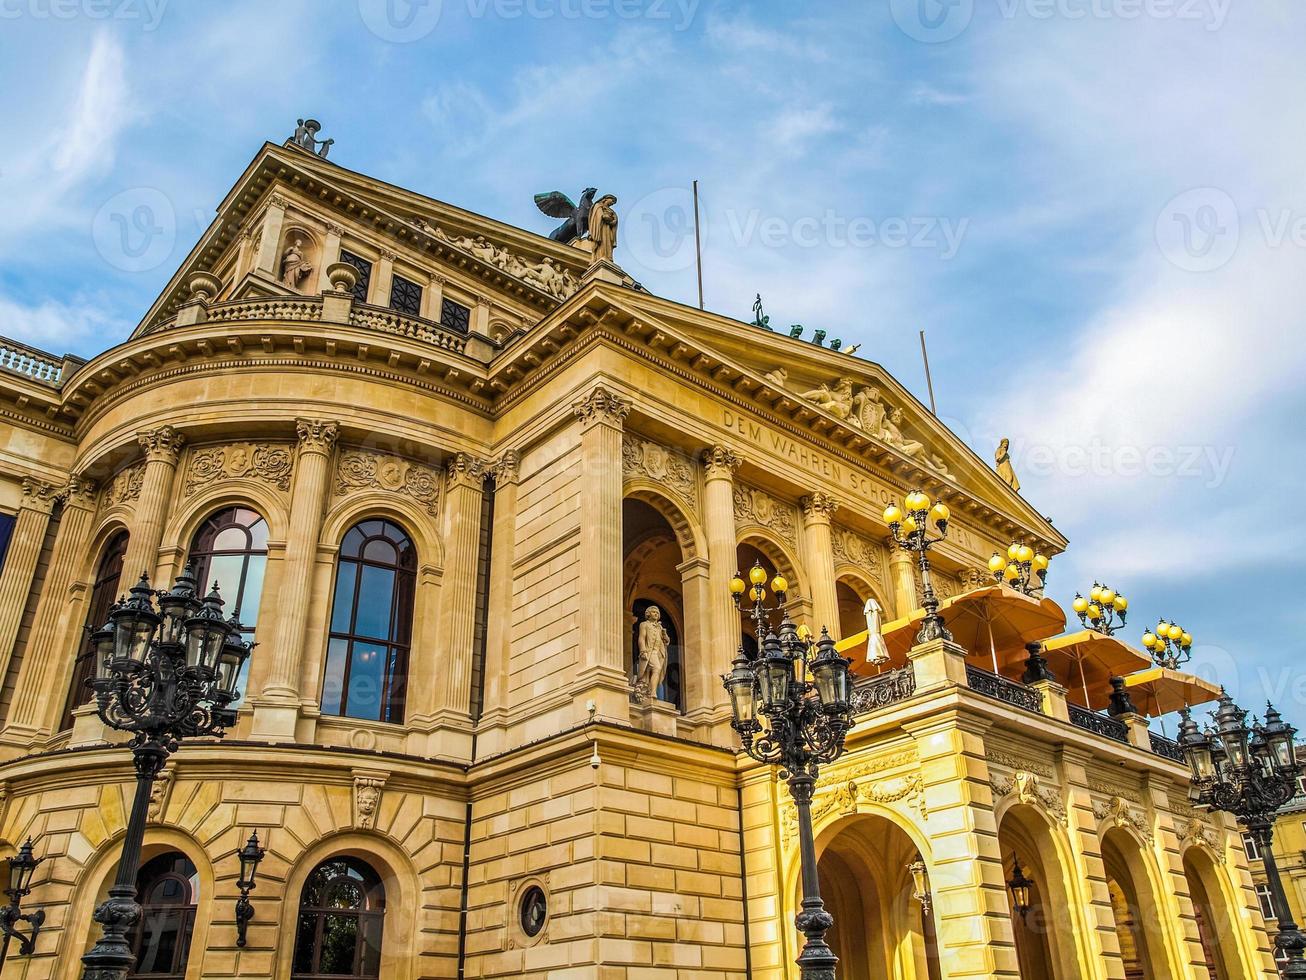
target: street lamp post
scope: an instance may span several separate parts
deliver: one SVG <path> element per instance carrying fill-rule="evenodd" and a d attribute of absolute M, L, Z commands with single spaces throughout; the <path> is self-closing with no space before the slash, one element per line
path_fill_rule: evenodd
<path fill-rule="evenodd" d="M 1295 731 L 1268 702 L 1264 725 L 1254 720 L 1250 728 L 1246 723 L 1246 711 L 1238 707 L 1227 694 L 1222 693 L 1214 717 L 1214 726 L 1201 731 L 1186 708 L 1182 710 L 1179 741 L 1192 776 L 1192 796 L 1196 804 L 1232 814 L 1247 829 L 1262 856 L 1278 926 L 1277 945 L 1288 957 L 1281 974 L 1288 978 L 1306 978 L 1306 936 L 1293 920 L 1272 848 L 1274 818 L 1279 808 L 1296 794 L 1298 767 L 1294 750 Z"/>
<path fill-rule="evenodd" d="M 1127 622 L 1128 601 L 1125 596 L 1108 586 L 1095 582 L 1087 598 L 1077 592 L 1072 605 L 1082 624 L 1088 628 L 1104 635 L 1111 636 Z"/>
<path fill-rule="evenodd" d="M 152 785 L 184 737 L 222 736 L 235 719 L 236 682 L 253 645 L 242 640 L 239 622 L 223 619 L 217 585 L 202 602 L 197 595 L 193 565 L 188 563 L 170 591 L 155 592 L 144 574 L 127 599 L 114 605 L 104 626 L 92 634 L 98 672 L 91 682 L 100 718 L 110 727 L 135 734 L 130 743 L 136 774 L 136 789 L 114 883 L 93 915 L 103 931 L 93 948 L 83 956 L 83 980 L 124 980 L 135 961 L 128 937 L 142 913 L 136 897 L 136 882 Z"/>
<path fill-rule="evenodd" d="M 996 550 L 989 560 L 988 567 L 996 582 L 1007 586 L 1026 595 L 1033 596 L 1041 595 L 1049 562 L 1046 556 L 1029 546 L 1013 542 L 1008 548 L 1005 557 Z"/>
<path fill-rule="evenodd" d="M 1149 652 L 1157 665 L 1166 668 L 1175 669 L 1187 663 L 1191 658 L 1192 635 L 1176 623 L 1164 619 L 1159 621 L 1156 629 L 1145 632 L 1142 638 L 1142 644 Z"/>
<path fill-rule="evenodd" d="M 29 836 L 16 855 L 6 858 L 8 872 L 4 892 L 10 901 L 0 909 L 0 930 L 3 934 L 3 939 L 0 943 L 0 973 L 3 967 L 11 938 L 18 938 L 20 956 L 30 955 L 45 919 L 44 909 L 25 915 L 21 909 L 22 900 L 31 893 L 31 881 L 36 869 L 45 859 L 34 857 L 32 840 Z M 30 924 L 30 935 L 24 936 L 17 926 L 22 922 Z"/>
<path fill-rule="evenodd" d="M 929 549 L 946 538 L 950 511 L 942 501 L 932 504 L 930 498 L 924 491 L 916 490 L 906 494 L 902 508 L 893 503 L 882 513 L 896 545 L 916 556 L 922 582 L 922 604 L 926 614 L 916 638 L 919 644 L 938 639 L 953 640 L 938 612 L 939 602 L 933 588 L 930 572 Z M 937 536 L 930 536 L 929 521 L 933 519 Z"/>
<path fill-rule="evenodd" d="M 788 583 L 779 575 L 771 583 L 777 607 L 767 607 L 766 572 L 757 564 L 750 572 L 751 589 L 738 574 L 730 584 L 731 595 L 741 611 L 746 590 L 751 600 L 750 614 L 762 643 L 756 657 L 749 659 L 741 646 L 730 673 L 722 677 L 732 705 L 732 724 L 749 756 L 765 764 L 779 766 L 797 810 L 803 898 L 794 923 L 806 940 L 797 962 L 802 980 L 834 980 L 837 958 L 824 939 L 834 921 L 821 900 L 810 807 L 820 766 L 833 762 L 842 754 L 846 735 L 852 724 L 849 660 L 839 655 L 825 628 L 815 644 L 794 625 L 784 608 Z"/>

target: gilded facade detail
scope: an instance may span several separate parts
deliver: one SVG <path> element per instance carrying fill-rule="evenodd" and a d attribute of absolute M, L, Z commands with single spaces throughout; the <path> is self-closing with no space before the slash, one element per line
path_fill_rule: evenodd
<path fill-rule="evenodd" d="M 363 450 L 351 450 L 341 451 L 337 464 L 334 491 L 335 496 L 344 496 L 353 491 L 365 489 L 378 489 L 406 495 L 421 504 L 429 515 L 438 514 L 440 491 L 440 479 L 437 470 L 400 457 Z"/>
<path fill-rule="evenodd" d="M 226 445 L 192 449 L 186 469 L 184 495 L 189 496 L 216 482 L 241 478 L 253 478 L 266 483 L 283 492 L 289 491 L 294 462 L 293 451 L 289 444 L 235 443 Z"/>

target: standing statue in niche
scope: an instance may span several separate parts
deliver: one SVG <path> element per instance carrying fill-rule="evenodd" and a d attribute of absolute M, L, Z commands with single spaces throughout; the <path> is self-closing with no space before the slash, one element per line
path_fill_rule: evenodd
<path fill-rule="evenodd" d="M 1000 442 L 995 452 L 995 468 L 1000 478 L 1017 492 L 1021 489 L 1021 485 L 1010 460 L 1010 447 L 1009 438 L 1003 437 Z"/>
<path fill-rule="evenodd" d="M 661 609 L 651 604 L 646 610 L 638 631 L 638 661 L 633 685 L 636 698 L 641 704 L 657 698 L 657 693 L 665 678 L 670 640 L 670 636 L 661 621 Z"/>
<path fill-rule="evenodd" d="M 304 250 L 304 242 L 302 237 L 295 236 L 283 254 L 281 266 L 281 280 L 283 284 L 297 290 L 301 283 L 313 270 L 313 266 L 306 258 Z"/>
<path fill-rule="evenodd" d="M 589 216 L 589 236 L 594 248 L 593 254 L 596 260 L 612 261 L 616 245 L 618 220 L 614 207 L 618 200 L 615 196 L 607 194 L 595 202 Z"/>
<path fill-rule="evenodd" d="M 553 240 L 566 244 L 583 237 L 588 233 L 596 188 L 587 186 L 582 192 L 579 203 L 575 203 L 564 193 L 557 191 L 534 195 L 534 201 L 538 209 L 547 216 L 566 220 L 548 235 Z"/>

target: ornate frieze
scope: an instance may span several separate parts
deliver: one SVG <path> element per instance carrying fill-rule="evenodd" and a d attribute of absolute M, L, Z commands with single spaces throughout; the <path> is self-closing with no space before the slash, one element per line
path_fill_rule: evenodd
<path fill-rule="evenodd" d="M 620 428 L 631 409 L 632 405 L 630 401 L 618 395 L 602 385 L 598 385 L 585 397 L 573 405 L 576 417 L 586 426 L 598 423 L 605 423 Z"/>
<path fill-rule="evenodd" d="M 440 479 L 437 470 L 397 456 L 361 450 L 348 450 L 341 453 L 337 466 L 334 492 L 336 496 L 343 496 L 353 491 L 368 489 L 379 489 L 408 496 L 424 506 L 427 513 L 433 516 L 439 512 Z"/>
<path fill-rule="evenodd" d="M 794 539 L 796 523 L 795 509 L 790 505 L 780 501 L 760 489 L 744 486 L 736 486 L 733 493 L 735 517 L 737 526 L 759 525 L 773 531 L 783 539 L 790 542 Z"/>
<path fill-rule="evenodd" d="M 192 449 L 185 472 L 184 495 L 188 497 L 214 482 L 242 478 L 253 478 L 267 483 L 283 492 L 289 490 L 294 459 L 290 445 L 243 443 L 234 443 L 226 445 Z"/>
<path fill-rule="evenodd" d="M 742 459 L 732 450 L 725 446 L 717 445 L 703 451 L 701 455 L 701 461 L 708 479 L 730 479 L 738 468 Z"/>
<path fill-rule="evenodd" d="M 59 494 L 59 489 L 54 485 L 41 479 L 30 477 L 25 477 L 22 482 L 22 491 L 23 495 L 22 508 L 49 514 Z"/>
<path fill-rule="evenodd" d="M 923 820 L 928 818 L 923 789 L 923 781 L 919 771 L 881 780 L 848 779 L 816 797 L 811 804 L 812 821 L 817 822 L 829 814 L 847 815 L 857 812 L 860 804 L 889 804 L 905 801 L 917 811 Z M 797 833 L 797 810 L 792 802 L 785 805 L 783 819 L 787 834 L 792 838 Z"/>
<path fill-rule="evenodd" d="M 481 261 L 558 299 L 564 299 L 579 289 L 579 281 L 571 272 L 547 257 L 537 262 L 529 261 L 518 254 L 487 240 L 484 236 L 458 236 L 417 216 L 411 221 L 414 225 L 462 251 L 469 253 Z"/>
<path fill-rule="evenodd" d="M 120 504 L 139 498 L 143 482 L 144 470 L 144 465 L 139 463 L 125 468 L 118 473 L 104 490 L 105 502 L 110 505 Z"/>
<path fill-rule="evenodd" d="M 836 564 L 851 564 L 860 568 L 877 574 L 881 574 L 884 551 L 882 546 L 877 545 L 855 533 L 844 528 L 834 527 L 831 534 L 832 552 Z"/>
<path fill-rule="evenodd" d="M 148 461 L 162 461 L 175 464 L 185 444 L 185 437 L 171 425 L 165 425 L 153 430 L 138 432 L 138 441 Z"/>
<path fill-rule="evenodd" d="M 1021 770 L 1039 775 L 1049 779 L 1055 778 L 1052 766 L 1032 760 L 1026 759 L 998 749 L 991 749 L 986 752 L 986 758 L 990 763 L 1007 767 L 1013 770 Z"/>
<path fill-rule="evenodd" d="M 626 433 L 623 442 L 623 470 L 627 477 L 642 476 L 677 493 L 684 500 L 691 503 L 696 499 L 696 487 L 695 472 L 692 460 L 660 444 Z"/>

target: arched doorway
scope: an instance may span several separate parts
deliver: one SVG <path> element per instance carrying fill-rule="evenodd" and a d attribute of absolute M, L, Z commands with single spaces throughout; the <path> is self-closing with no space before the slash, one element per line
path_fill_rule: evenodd
<path fill-rule="evenodd" d="M 651 504 L 642 499 L 626 498 L 623 502 L 622 524 L 623 538 L 623 585 L 624 605 L 630 630 L 627 653 L 627 672 L 633 678 L 637 675 L 640 626 L 651 608 L 657 607 L 661 624 L 668 637 L 667 660 L 664 679 L 656 692 L 657 699 L 675 705 L 682 713 L 685 709 L 686 679 L 684 671 L 685 603 L 681 568 L 684 558 L 677 534 L 665 516 Z"/>
<path fill-rule="evenodd" d="M 850 818 L 825 833 L 818 842 L 818 871 L 822 896 L 836 923 L 826 937 L 839 960 L 838 973 L 840 980 L 938 980 L 940 975 L 932 912 L 927 912 L 916 892 L 911 865 L 921 857 L 914 843 L 900 827 L 883 816 L 866 814 Z"/>
<path fill-rule="evenodd" d="M 198 871 L 189 858 L 177 851 L 167 851 L 147 860 L 141 867 L 137 877 L 137 890 L 142 912 L 129 940 L 136 961 L 129 975 L 152 980 L 185 980 L 198 900 Z"/>
<path fill-rule="evenodd" d="M 380 978 L 385 908 L 385 889 L 380 877 L 370 864 L 352 856 L 343 855 L 323 861 L 310 874 L 300 897 L 291 980 L 316 980 L 320 977 L 348 977 L 373 979 Z"/>
<path fill-rule="evenodd" d="M 1029 885 L 1028 909 L 1022 914 L 1011 908 L 1012 925 L 1021 980 L 1075 980 L 1078 975 L 1078 956 L 1074 945 L 1076 936 L 1082 933 L 1072 920 L 1071 885 L 1059 844 L 1053 837 L 1053 827 L 1039 810 L 1017 803 L 1001 816 L 998 835 L 1004 881 L 1011 882 L 1017 862 Z M 1008 891 L 1009 904 L 1013 898 Z"/>
<path fill-rule="evenodd" d="M 862 632 L 866 629 L 864 607 L 866 598 L 858 592 L 850 582 L 845 579 L 841 579 L 836 582 L 836 595 L 839 617 L 839 632 L 841 637 L 846 638 Z"/>
<path fill-rule="evenodd" d="M 1190 847 L 1183 854 L 1183 868 L 1193 905 L 1204 961 L 1212 980 L 1234 980 L 1243 973 L 1235 947 L 1235 931 L 1238 927 L 1237 919 L 1232 915 L 1219 881 L 1215 863 L 1210 855 L 1197 847 Z"/>
<path fill-rule="evenodd" d="M 1171 980 L 1162 927 L 1163 918 L 1152 890 L 1138 842 L 1122 829 L 1112 828 L 1103 835 L 1102 855 L 1126 980 Z"/>

